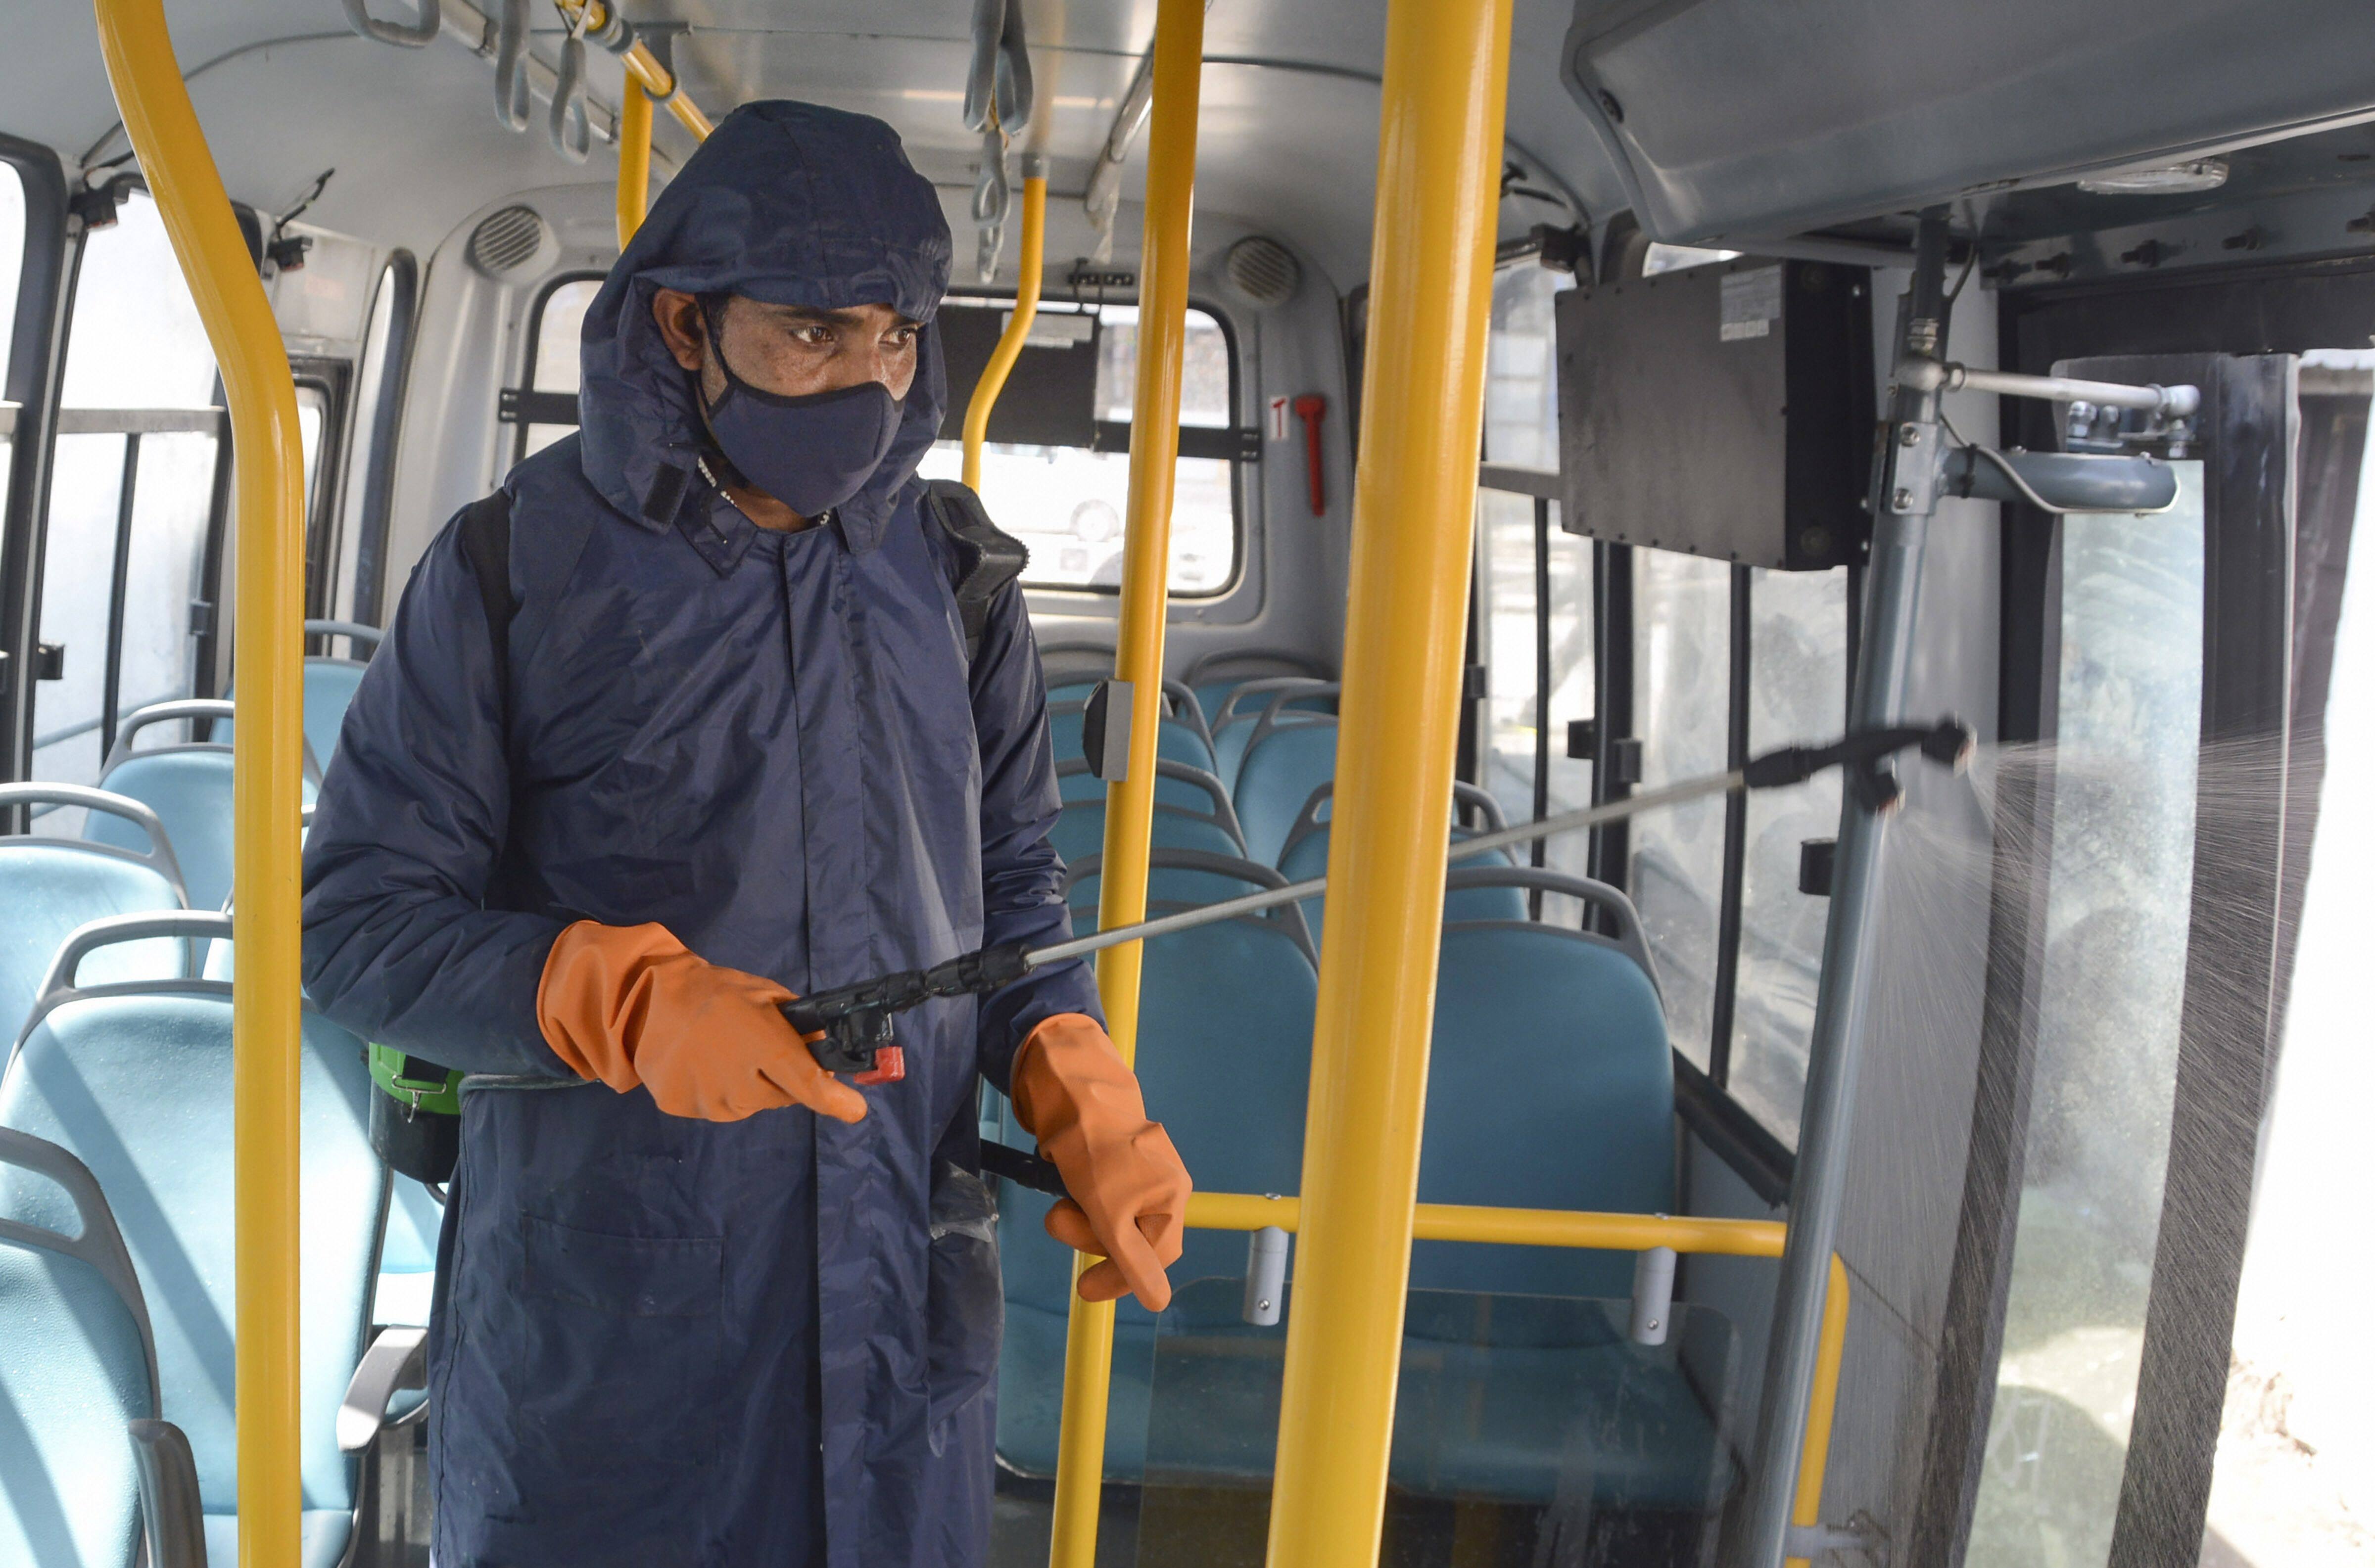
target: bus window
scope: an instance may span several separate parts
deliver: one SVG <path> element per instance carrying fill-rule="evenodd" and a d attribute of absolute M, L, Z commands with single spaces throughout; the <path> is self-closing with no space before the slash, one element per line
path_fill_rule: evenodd
<path fill-rule="evenodd" d="M 1636 732 L 1641 742 L 1643 788 L 1724 770 L 1728 762 L 1731 567 L 1725 562 L 1644 548 L 1634 550 Z M 1673 1045 L 1702 1069 L 1708 1068 L 1722 896 L 1726 808 L 1721 799 L 1707 799 L 1636 819 L 1632 826 L 1631 892 L 1657 961 Z"/>
<path fill-rule="evenodd" d="M 195 689 L 193 605 L 200 596 L 219 425 L 213 355 L 153 202 L 133 192 L 121 202 L 116 224 L 90 232 L 83 246 L 71 317 L 43 552 L 39 638 L 64 648 L 62 678 L 37 684 L 32 774 L 37 780 L 96 783 L 112 720 L 146 703 L 187 695 Z"/>
<path fill-rule="evenodd" d="M 7 364 L 11 351 L 16 303 L 22 267 L 25 241 L 25 200 L 22 178 L 13 165 L 0 162 L 0 368 Z M 0 431 L 0 497 L 5 497 L 9 477 L 13 431 Z"/>
<path fill-rule="evenodd" d="M 1098 346 L 1094 406 L 1097 447 L 988 442 L 984 449 L 981 487 L 987 510 L 999 526 L 1022 539 L 1032 551 L 1024 583 L 1028 588 L 1118 590 L 1128 480 L 1128 431 L 1135 389 L 1137 307 L 1107 304 L 1092 309 Z M 1235 463 L 1226 457 L 1182 454 L 1176 464 L 1170 548 L 1169 592 L 1178 597 L 1211 596 L 1226 591 L 1238 572 Z M 1185 431 L 1228 430 L 1233 425 L 1234 350 L 1226 331 L 1210 312 L 1190 307 L 1188 314 L 1180 421 Z M 924 477 L 961 477 L 962 443 L 948 439 L 936 443 L 919 467 Z M 959 299 L 943 308 L 1006 310 L 1004 301 Z M 1050 322 L 1073 312 L 1050 305 L 1041 318 Z M 957 430 L 963 411 L 959 407 L 944 428 Z"/>
<path fill-rule="evenodd" d="M 1830 771 L 1790 789 L 1753 792 L 1746 796 L 1738 966 L 1727 1089 L 1786 1145 L 1795 1146 L 1828 908 L 1826 897 L 1800 890 L 1801 844 L 1837 836 L 1840 814 L 1839 774 Z M 1848 605 L 1847 571 L 1788 572 L 1760 569 L 1749 572 L 1749 754 L 1792 743 L 1819 742 L 1841 730 L 1846 711 Z"/>
<path fill-rule="evenodd" d="M 1592 714 L 1591 557 L 1589 541 L 1562 531 L 1557 501 L 1487 487 L 1478 496 L 1479 565 L 1487 632 L 1481 645 L 1487 670 L 1482 781 L 1512 822 L 1590 804 L 1590 764 L 1566 754 L 1566 725 Z M 1557 293 L 1574 286 L 1573 277 L 1526 260 L 1499 271 L 1495 281 L 1488 352 L 1483 432 L 1484 460 L 1490 466 L 1553 472 L 1559 463 L 1553 303 Z M 1579 876 L 1587 873 L 1588 838 L 1567 835 L 1535 845 L 1542 865 Z M 1582 913 L 1554 894 L 1546 917 L 1574 922 Z"/>
<path fill-rule="evenodd" d="M 531 391 L 575 395 L 580 389 L 580 341 L 584 316 L 600 289 L 604 276 L 597 274 L 566 277 L 547 287 L 533 309 L 526 384 Z M 531 423 L 523 426 L 517 457 L 522 459 L 575 430 L 575 424 Z"/>
<path fill-rule="evenodd" d="M 393 459 L 394 429 L 380 430 L 382 408 L 394 412 L 407 345 L 397 339 L 399 313 L 408 324 L 411 259 L 401 254 L 383 267 L 366 331 L 356 386 L 356 407 L 352 425 L 354 448 L 335 539 L 336 568 L 325 614 L 376 624 L 378 614 L 378 561 L 384 539 L 365 537 L 374 529 L 384 532 L 385 507 L 372 507 L 372 480 Z"/>

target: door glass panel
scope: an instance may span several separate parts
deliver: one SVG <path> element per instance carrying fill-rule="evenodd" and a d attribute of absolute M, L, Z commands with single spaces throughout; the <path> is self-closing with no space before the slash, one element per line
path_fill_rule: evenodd
<path fill-rule="evenodd" d="M 83 249 L 67 344 L 62 405 L 64 410 L 211 410 L 215 406 L 216 362 L 153 202 L 135 192 L 121 203 L 117 224 L 90 233 Z M 103 432 L 63 435 L 55 441 L 43 559 L 39 639 L 63 647 L 63 678 L 36 684 L 32 778 L 48 781 L 96 784 L 106 747 L 103 726 L 110 619 L 124 471 L 133 436 Z M 140 434 L 129 545 L 118 714 L 152 701 L 191 693 L 190 601 L 196 597 L 213 484 L 215 435 L 204 433 Z M 80 812 L 67 810 L 43 831 L 77 831 Z"/>
<path fill-rule="evenodd" d="M 1416 1290 L 1408 1296 L 1380 1565 L 1696 1562 L 1711 1557 L 1719 1513 L 1741 1480 L 1733 1456 L 1745 1439 L 1733 1416 L 1734 1330 L 1709 1306 L 1674 1303 L 1665 1344 L 1646 1348 L 1628 1339 L 1629 1301 Z M 1265 1555 L 1286 1328 L 1246 1324 L 1242 1279 L 1204 1278 L 1183 1286 L 1158 1322 L 1151 1397 L 1141 1405 L 1117 1385 L 1115 1418 L 1134 1408 L 1146 1410 L 1145 1481 L 1137 1527 L 1137 1568 L 1261 1568 Z"/>
<path fill-rule="evenodd" d="M 2375 351 L 2360 349 L 2302 356 L 2299 533 L 2310 548 L 2338 535 L 2348 541 L 2323 710 L 2323 775 L 2310 834 L 2287 821 L 2288 843 L 2311 845 L 2281 1045 L 2265 1116 L 2209 1512 L 2210 1527 L 2241 1560 L 2292 1568 L 2375 1561 L 2375 1337 L 2369 1333 L 2366 1304 L 2375 1293 L 2375 1259 L 2364 1246 L 2335 1243 L 2334 1213 L 2345 1204 L 2355 1222 L 2367 1208 L 2366 1113 L 2375 1102 L 2375 1051 L 2369 1051 L 2366 974 L 2370 928 L 2367 890 L 2375 884 L 2375 819 L 2363 805 L 2375 797 L 2375 442 L 2366 441 Z M 2296 748 L 2293 803 L 2315 755 Z M 2295 581 L 2342 563 L 2302 555 Z M 2296 668 L 2303 701 L 2313 703 L 2315 675 Z M 2305 632 L 2317 638 L 2324 608 L 2313 600 Z"/>
<path fill-rule="evenodd" d="M 1723 562 L 1648 548 L 1636 548 L 1635 564 L 1637 728 L 1642 746 L 1643 788 L 1724 770 L 1728 755 L 1731 566 Z M 1631 891 L 1657 962 L 1672 1043 L 1704 1069 L 1707 1060 L 1721 901 L 1725 808 L 1719 796 L 1639 816 L 1632 823 Z"/>
<path fill-rule="evenodd" d="M 1801 843 L 1837 836 L 1840 814 L 1839 774 L 1828 770 L 1799 786 L 1747 794 L 1740 950 L 1729 1091 L 1787 1145 L 1796 1144 L 1828 900 L 1799 890 Z M 1844 729 L 1847 672 L 1847 572 L 1843 567 L 1824 572 L 1752 572 L 1748 744 L 1752 756 L 1791 743 L 1828 743 Z"/>
<path fill-rule="evenodd" d="M 1590 715 L 1593 699 L 1590 624 L 1591 553 L 1589 541 L 1560 529 L 1558 503 L 1549 502 L 1548 530 L 1550 679 L 1547 705 L 1540 702 L 1536 608 L 1534 501 L 1530 496 L 1480 489 L 1477 508 L 1488 629 L 1483 648 L 1487 668 L 1487 731 L 1483 782 L 1511 823 L 1533 819 L 1538 731 L 1547 729 L 1547 816 L 1590 804 L 1590 764 L 1566 756 L 1567 724 Z M 1577 876 L 1587 875 L 1589 835 L 1574 833 L 1544 841 L 1544 866 Z M 1562 895 L 1545 895 L 1543 917 L 1572 925 L 1580 919 L 1581 910 Z"/>
<path fill-rule="evenodd" d="M 2062 520 L 2057 741 L 2040 784 L 2050 790 L 2050 866 L 2033 1095 L 1997 1388 L 1967 1560 L 1973 1568 L 2052 1563 L 2094 1568 L 2106 1562 L 2121 1486 L 2165 1181 L 2189 933 L 2202 686 L 2203 500 L 2200 462 L 2184 461 L 2176 509 L 2160 516 L 2075 515 Z"/>

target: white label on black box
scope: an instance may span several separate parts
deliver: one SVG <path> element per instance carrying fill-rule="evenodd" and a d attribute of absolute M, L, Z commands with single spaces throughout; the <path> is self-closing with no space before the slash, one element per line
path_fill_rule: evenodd
<path fill-rule="evenodd" d="M 1767 337 L 1781 312 L 1783 267 L 1777 265 L 1726 275 L 1720 281 L 1720 341 Z"/>

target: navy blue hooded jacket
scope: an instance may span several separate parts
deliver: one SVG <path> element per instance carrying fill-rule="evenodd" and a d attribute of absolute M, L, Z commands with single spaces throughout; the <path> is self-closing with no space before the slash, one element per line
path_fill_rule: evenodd
<path fill-rule="evenodd" d="M 900 1019 L 907 1079 L 868 1091 L 870 1116 L 848 1127 L 790 1107 L 724 1126 L 662 1114 L 645 1093 L 577 1084 L 541 1037 L 535 996 L 552 938 L 572 920 L 664 924 L 699 955 L 807 991 L 940 961 L 986 942 L 1059 940 L 1069 929 L 1048 831 L 1058 808 L 1035 652 L 1019 589 L 1004 589 L 969 660 L 944 536 L 921 513 L 914 468 L 939 431 L 946 394 L 929 327 L 895 445 L 866 489 L 821 525 L 791 535 L 760 530 L 701 478 L 695 396 L 651 316 L 658 287 L 829 309 L 880 301 L 928 324 L 948 280 L 951 240 L 935 195 L 880 122 L 798 103 L 750 104 L 725 121 L 667 187 L 585 319 L 582 430 L 514 469 L 508 667 L 498 668 L 481 593 L 450 525 L 425 554 L 351 705 L 305 852 L 304 978 L 315 1005 L 360 1034 L 468 1072 L 547 1078 L 569 1088 L 468 1092 L 431 1342 L 431 1455 L 440 1565 L 973 1564 L 987 1551 L 999 1296 L 995 1249 L 969 1180 L 977 1078 L 1004 1088 L 1014 1050 L 1040 1019 L 1097 1008 L 1084 966 L 1044 970 L 990 998 L 939 1001 Z"/>

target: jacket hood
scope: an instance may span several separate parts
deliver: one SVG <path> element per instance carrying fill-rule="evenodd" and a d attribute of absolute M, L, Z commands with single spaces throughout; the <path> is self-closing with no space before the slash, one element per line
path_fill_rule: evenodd
<path fill-rule="evenodd" d="M 933 320 L 949 281 L 952 243 L 936 190 L 909 165 L 895 132 L 880 120 L 802 102 L 777 100 L 746 104 L 723 120 L 664 189 L 586 313 L 582 331 L 581 454 L 585 476 L 616 507 L 652 527 L 667 527 L 700 483 L 696 464 L 707 442 L 691 380 L 669 353 L 653 317 L 652 300 L 661 287 L 693 293 L 728 292 L 775 303 L 831 310 L 882 302 L 926 325 L 900 428 L 881 466 L 838 515 L 854 548 L 876 543 L 901 490 L 939 433 L 947 394 Z"/>

